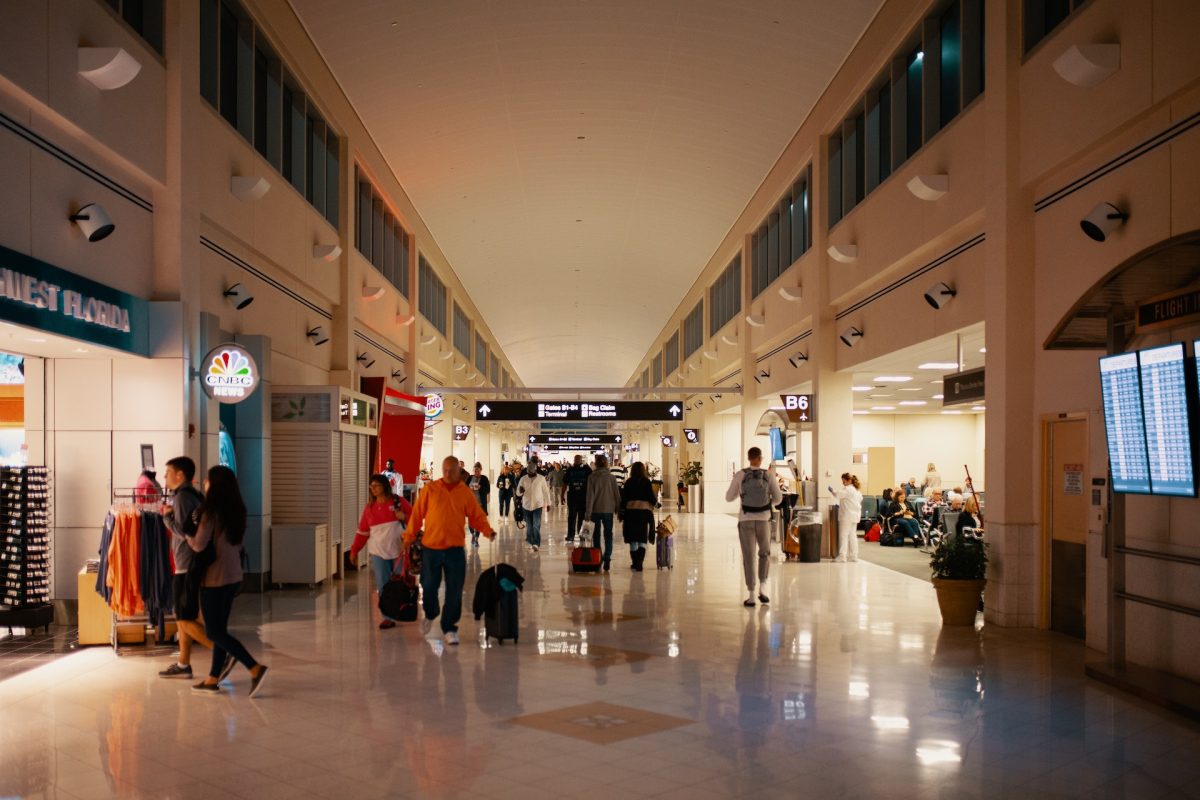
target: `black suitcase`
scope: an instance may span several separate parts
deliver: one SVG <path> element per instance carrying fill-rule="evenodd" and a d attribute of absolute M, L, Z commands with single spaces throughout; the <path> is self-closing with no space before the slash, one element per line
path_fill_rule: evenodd
<path fill-rule="evenodd" d="M 516 590 L 500 592 L 500 599 L 485 615 L 485 625 L 486 637 L 495 637 L 501 646 L 507 638 L 517 643 L 519 639 L 519 607 L 518 594 Z"/>
<path fill-rule="evenodd" d="M 379 594 L 378 606 L 383 615 L 392 619 L 403 622 L 412 622 L 418 618 L 419 593 L 415 585 L 411 585 L 408 578 L 395 576 L 387 583 Z"/>

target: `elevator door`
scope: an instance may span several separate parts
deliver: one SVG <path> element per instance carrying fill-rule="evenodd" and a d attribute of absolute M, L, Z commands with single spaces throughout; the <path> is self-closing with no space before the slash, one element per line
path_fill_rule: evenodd
<path fill-rule="evenodd" d="M 1085 472 L 1088 461 L 1088 430 L 1086 420 L 1060 420 L 1049 423 L 1045 488 L 1047 493 L 1050 548 L 1050 629 L 1079 638 L 1085 638 L 1087 507 Z"/>

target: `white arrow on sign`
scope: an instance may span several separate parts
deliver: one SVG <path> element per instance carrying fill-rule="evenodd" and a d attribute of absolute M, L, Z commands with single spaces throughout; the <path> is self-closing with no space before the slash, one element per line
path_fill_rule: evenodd
<path fill-rule="evenodd" d="M 678 416 L 681 412 L 680 408 L 676 405 L 672 405 L 667 411 L 673 416 Z"/>
<path fill-rule="evenodd" d="M 616 443 L 621 443 L 623 440 L 621 435 L 617 435 L 615 438 Z"/>
<path fill-rule="evenodd" d="M 483 405 L 478 408 L 478 415 L 483 417 L 487 417 L 491 412 L 490 407 L 486 404 Z"/>
<path fill-rule="evenodd" d="M 528 438 L 530 444 L 534 443 L 536 439 L 535 440 L 535 436 L 531 435 Z"/>

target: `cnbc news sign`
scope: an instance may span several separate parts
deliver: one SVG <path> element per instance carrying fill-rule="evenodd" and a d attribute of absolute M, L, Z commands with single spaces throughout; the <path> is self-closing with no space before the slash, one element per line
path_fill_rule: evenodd
<path fill-rule="evenodd" d="M 143 356 L 148 355 L 148 303 L 141 299 L 9 249 L 0 247 L 0 320 Z"/>
<path fill-rule="evenodd" d="M 258 386 L 260 379 L 257 366 L 251 354 L 243 348 L 235 344 L 228 343 L 217 346 L 206 355 L 201 370 L 201 379 L 203 388 L 207 396 L 221 404 L 235 404 L 247 399 Z"/>

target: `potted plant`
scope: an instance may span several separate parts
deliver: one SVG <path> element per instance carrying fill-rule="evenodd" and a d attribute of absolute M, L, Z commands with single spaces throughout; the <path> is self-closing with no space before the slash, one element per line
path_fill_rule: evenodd
<path fill-rule="evenodd" d="M 663 484 L 661 477 L 661 469 L 652 463 L 648 462 L 646 464 L 647 475 L 650 479 L 652 484 L 652 488 L 656 496 L 660 496 Z"/>
<path fill-rule="evenodd" d="M 955 626 L 970 626 L 974 624 L 981 594 L 986 584 L 986 571 L 988 559 L 985 544 L 981 539 L 961 536 L 943 536 L 931 557 L 932 578 L 944 624 Z"/>
<path fill-rule="evenodd" d="M 688 510 L 696 513 L 699 509 L 699 490 L 692 491 L 690 487 L 694 487 L 700 484 L 703 472 L 702 464 L 698 461 L 690 461 L 685 464 L 681 471 L 681 477 L 685 487 L 684 492 Z"/>

